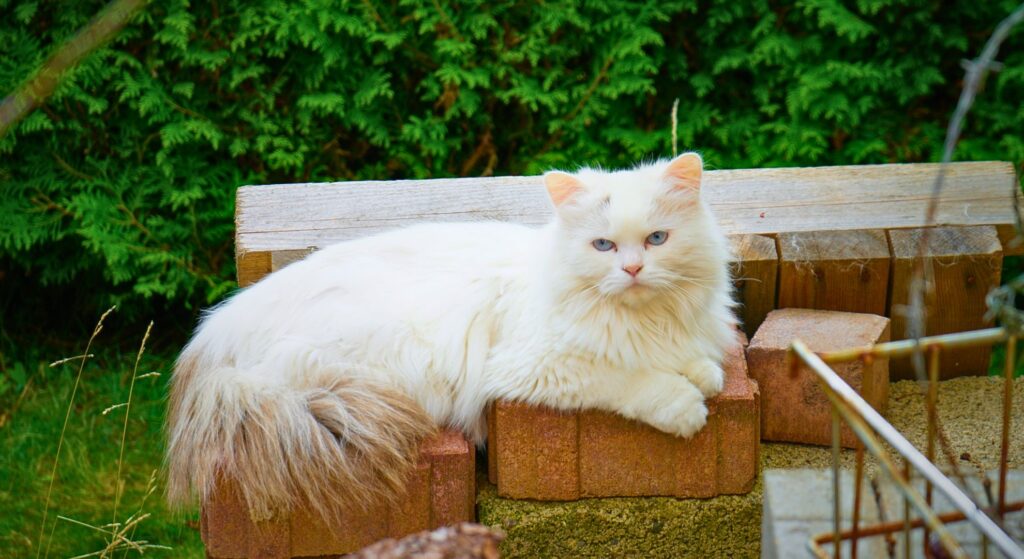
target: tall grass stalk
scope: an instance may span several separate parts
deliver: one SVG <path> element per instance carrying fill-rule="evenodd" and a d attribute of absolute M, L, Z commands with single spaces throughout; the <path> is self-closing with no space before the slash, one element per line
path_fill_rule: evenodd
<path fill-rule="evenodd" d="M 113 511 L 111 524 L 116 526 L 117 520 L 117 513 L 120 501 L 122 484 L 121 476 L 122 474 L 124 451 L 126 442 L 126 436 L 135 384 L 137 377 L 139 363 L 145 350 L 146 344 L 151 332 L 154 323 L 150 320 L 140 345 L 133 367 L 128 398 L 125 404 L 125 413 L 118 462 Z"/>
<path fill-rule="evenodd" d="M 36 559 L 38 559 L 41 552 L 48 512 L 65 435 L 85 364 L 90 355 L 89 351 L 93 342 L 102 330 L 104 321 L 116 308 L 116 304 L 102 314 L 96 325 L 83 354 L 72 359 L 80 358 L 73 389 L 69 400 L 52 467 L 44 508 L 43 519 L 41 524 L 36 554 Z M 48 558 L 53 531 L 51 530 L 50 536 L 47 540 L 46 554 Z M 65 359 L 54 362 L 50 366 L 57 366 L 69 360 Z M 53 526 L 56 527 L 56 521 Z"/>

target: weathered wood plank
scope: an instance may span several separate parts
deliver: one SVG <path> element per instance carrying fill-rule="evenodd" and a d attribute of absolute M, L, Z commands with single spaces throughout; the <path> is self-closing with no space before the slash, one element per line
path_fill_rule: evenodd
<path fill-rule="evenodd" d="M 769 312 L 775 309 L 778 272 L 778 256 L 774 238 L 758 235 L 737 235 L 731 237 L 735 261 L 733 267 L 733 274 L 736 298 L 740 304 L 739 315 L 748 337 L 752 337 Z"/>
<path fill-rule="evenodd" d="M 273 271 L 273 253 L 269 252 L 245 252 L 236 250 L 236 271 L 238 283 L 240 287 L 245 287 L 252 284 Z"/>
<path fill-rule="evenodd" d="M 239 188 L 236 220 L 238 253 L 309 249 L 421 221 L 498 220 L 540 225 L 548 220 L 551 209 L 538 177 L 505 177 L 252 186 Z M 727 234 L 774 234 L 799 231 L 912 228 L 924 226 L 924 212 L 938 168 L 937 164 L 888 165 L 707 171 L 704 194 Z M 937 215 L 937 225 L 997 225 L 1001 236 L 1011 236 L 1013 217 L 1010 193 L 1016 180 L 1010 162 L 964 162 L 951 164 Z"/>
<path fill-rule="evenodd" d="M 933 229 L 926 251 L 925 265 L 932 269 L 932 283 L 925 299 L 927 317 L 925 325 L 925 335 L 934 335 L 979 329 L 987 326 L 983 318 L 987 309 L 985 299 L 987 292 L 1000 283 L 1003 252 L 996 230 L 990 226 L 975 227 L 943 227 Z M 904 339 L 907 325 L 905 310 L 909 297 L 908 290 L 923 229 L 889 231 L 893 260 L 891 305 L 892 339 Z M 941 379 L 959 376 L 987 374 L 992 347 L 986 345 L 954 351 L 944 350 L 941 359 Z M 906 379 L 914 376 L 909 359 L 892 359 L 890 364 L 893 379 Z"/>
<path fill-rule="evenodd" d="M 829 231 L 786 233 L 778 235 L 778 247 L 780 260 L 778 305 L 780 309 L 799 308 L 866 313 L 884 316 L 887 311 L 886 303 L 889 280 L 890 254 L 885 232 L 881 230 Z"/>

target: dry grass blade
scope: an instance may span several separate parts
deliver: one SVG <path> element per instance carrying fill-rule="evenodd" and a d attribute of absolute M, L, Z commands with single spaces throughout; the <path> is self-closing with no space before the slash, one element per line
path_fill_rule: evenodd
<path fill-rule="evenodd" d="M 55 367 L 68 362 L 75 360 L 81 359 L 83 360 L 94 357 L 94 354 L 89 354 L 85 354 L 64 358 L 53 362 L 48 365 L 51 367 Z"/>
<path fill-rule="evenodd" d="M 153 469 L 151 473 L 150 477 L 147 483 L 147 490 L 141 501 L 138 509 L 132 518 L 141 517 L 146 502 L 151 495 L 155 492 L 157 487 L 156 483 L 157 479 L 157 470 Z M 132 524 L 130 529 L 131 531 L 127 539 L 131 541 L 134 537 L 135 529 L 138 523 Z M 125 549 L 125 557 L 127 557 L 128 549 Z M 159 546 L 158 547 L 163 548 L 163 546 Z"/>
<path fill-rule="evenodd" d="M 92 343 L 102 330 L 104 321 L 117 307 L 113 306 L 103 313 L 98 321 L 83 353 L 83 357 L 80 361 L 73 389 L 68 404 L 51 471 L 49 485 L 45 501 L 43 519 L 41 523 L 36 555 L 36 559 L 40 556 L 46 525 L 47 517 L 52 495 L 52 491 L 56 478 L 57 470 L 64 439 L 76 395 Z M 46 556 L 48 556 L 53 532 L 47 541 Z"/>
<path fill-rule="evenodd" d="M 678 145 L 677 141 L 678 125 L 678 112 L 679 100 L 677 97 L 673 103 L 671 113 L 671 125 L 672 153 L 673 157 L 678 156 Z"/>
<path fill-rule="evenodd" d="M 105 557 L 112 556 L 115 552 L 123 550 L 127 552 L 134 550 L 143 555 L 147 549 L 162 549 L 169 550 L 173 548 L 167 546 L 152 544 L 144 540 L 134 541 L 127 535 L 130 530 L 133 534 L 138 524 L 150 517 L 150 513 L 131 515 L 124 524 L 110 524 L 103 526 L 97 526 L 65 516 L 58 515 L 57 519 L 104 534 L 111 538 L 103 549 L 80 555 L 75 557 Z M 156 478 L 154 474 L 152 480 Z"/>
<path fill-rule="evenodd" d="M 112 523 L 117 523 L 117 512 L 120 502 L 122 482 L 121 475 L 122 475 L 124 451 L 126 442 L 126 435 L 131 406 L 132 399 L 139 363 L 143 354 L 153 326 L 153 321 L 150 321 L 141 342 L 132 371 L 128 399 L 125 405 L 125 415 L 122 433 L 116 480 Z"/>

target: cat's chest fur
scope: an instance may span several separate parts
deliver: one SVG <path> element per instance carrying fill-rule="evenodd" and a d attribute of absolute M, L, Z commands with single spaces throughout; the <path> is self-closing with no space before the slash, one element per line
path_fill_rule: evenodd
<path fill-rule="evenodd" d="M 520 314 L 515 320 L 506 320 L 506 332 L 494 345 L 495 367 L 514 366 L 537 375 L 548 371 L 538 370 L 566 368 L 574 364 L 591 368 L 598 373 L 627 373 L 642 370 L 676 371 L 693 357 L 694 329 L 680 318 L 686 308 L 674 301 L 664 301 L 640 309 L 603 306 L 585 297 L 579 300 L 569 297 L 564 301 Z"/>

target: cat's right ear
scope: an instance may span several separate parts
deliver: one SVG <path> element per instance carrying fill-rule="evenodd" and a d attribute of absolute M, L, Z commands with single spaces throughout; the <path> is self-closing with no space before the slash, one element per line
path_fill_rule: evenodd
<path fill-rule="evenodd" d="M 583 191 L 583 185 L 576 177 L 568 173 L 557 171 L 549 171 L 543 175 L 545 187 L 550 197 L 556 208 L 559 208 L 578 194 Z"/>

